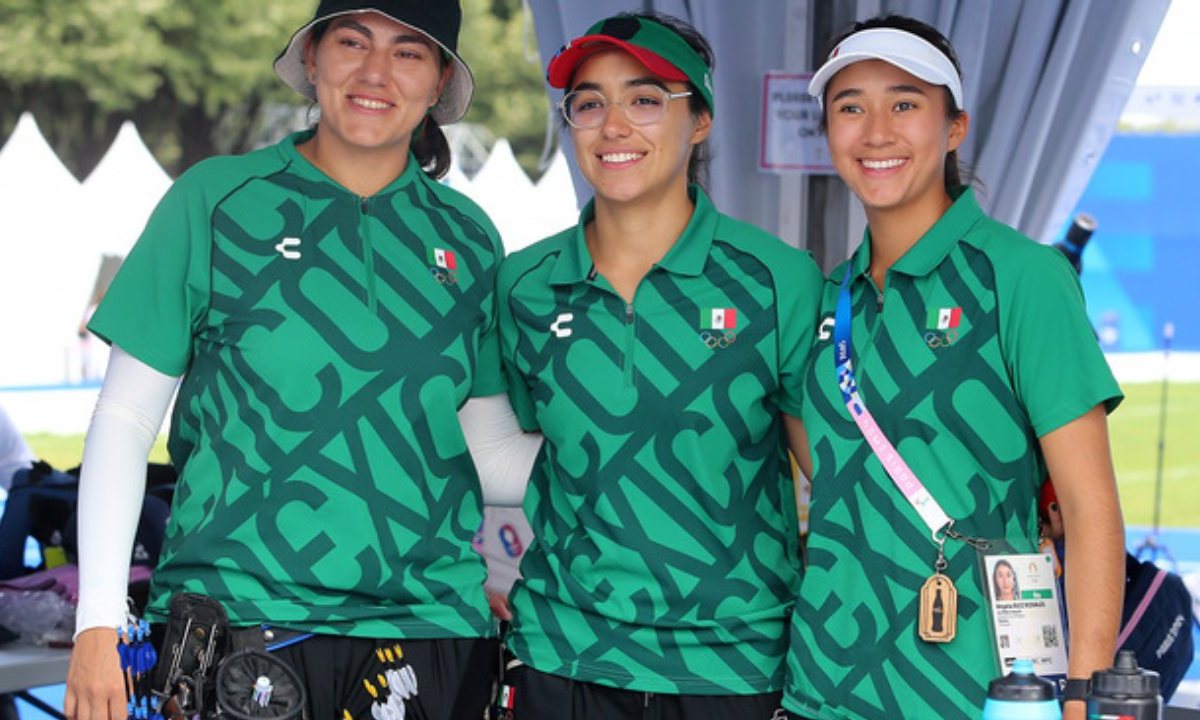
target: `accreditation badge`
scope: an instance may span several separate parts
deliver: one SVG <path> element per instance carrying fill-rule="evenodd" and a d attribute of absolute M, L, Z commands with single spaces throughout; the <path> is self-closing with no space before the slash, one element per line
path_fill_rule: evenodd
<path fill-rule="evenodd" d="M 1008 673 L 1016 659 L 1028 659 L 1033 662 L 1035 673 L 1040 676 L 1065 676 L 1067 671 L 1066 639 L 1063 632 L 1062 609 L 1057 586 L 1054 559 L 1050 553 L 1021 554 L 996 552 L 996 545 L 988 552 L 980 552 L 980 568 L 991 617 L 995 655 L 1000 673 Z"/>

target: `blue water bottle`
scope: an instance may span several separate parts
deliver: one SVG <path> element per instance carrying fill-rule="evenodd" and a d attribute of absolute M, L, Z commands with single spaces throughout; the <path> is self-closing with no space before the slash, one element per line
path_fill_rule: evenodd
<path fill-rule="evenodd" d="M 988 688 L 988 695 L 983 708 L 983 720 L 1061 720 L 1062 716 L 1054 684 L 1035 675 L 1032 661 L 1024 659 L 1014 661 L 1011 674 L 990 681 Z"/>

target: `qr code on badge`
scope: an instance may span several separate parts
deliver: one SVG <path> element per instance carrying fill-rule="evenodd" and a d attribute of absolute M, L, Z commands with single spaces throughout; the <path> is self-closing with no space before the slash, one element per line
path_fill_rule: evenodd
<path fill-rule="evenodd" d="M 1044 646 L 1048 648 L 1058 647 L 1060 644 L 1059 633 L 1058 628 L 1054 625 L 1044 625 L 1042 629 Z"/>

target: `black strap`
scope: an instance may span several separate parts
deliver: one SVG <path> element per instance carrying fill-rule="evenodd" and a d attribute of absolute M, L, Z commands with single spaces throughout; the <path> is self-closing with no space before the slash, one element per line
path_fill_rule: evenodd
<path fill-rule="evenodd" d="M 1086 701 L 1090 688 L 1090 680 L 1086 678 L 1068 678 L 1063 685 L 1061 692 L 1061 702 L 1065 703 L 1072 701 Z"/>

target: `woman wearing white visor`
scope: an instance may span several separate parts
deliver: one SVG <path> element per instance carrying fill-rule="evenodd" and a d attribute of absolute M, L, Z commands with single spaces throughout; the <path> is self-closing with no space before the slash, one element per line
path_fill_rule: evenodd
<path fill-rule="evenodd" d="M 808 88 L 822 105 L 831 156 L 839 174 L 865 207 L 869 227 L 851 259 L 833 271 L 822 301 L 823 332 L 811 357 L 801 418 L 809 443 L 806 471 L 813 480 L 808 566 L 793 616 L 785 705 L 796 718 L 978 718 L 989 682 L 1006 663 L 980 570 L 991 552 L 1033 557 L 1038 547 L 1036 501 L 1047 471 L 1052 472 L 1076 534 L 1067 542 L 1073 568 L 1088 568 L 1067 578 L 1072 645 L 1061 667 L 1072 679 L 1083 679 L 1112 661 L 1121 603 L 1123 531 L 1107 440 L 1106 417 L 1122 397 L 1091 332 L 1076 276 L 1060 254 L 987 217 L 959 178 L 956 153 L 969 127 L 957 58 L 947 39 L 924 23 L 893 16 L 860 22 L 839 39 Z M 1039 640 L 1061 653 L 1063 637 L 1051 629 Z M 1083 718 L 1084 703 L 1067 701 L 1067 717 Z M 1039 570 L 1025 560 L 1022 573 Z"/>

